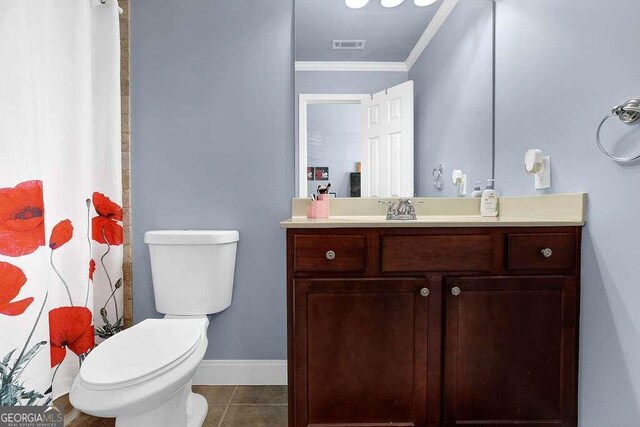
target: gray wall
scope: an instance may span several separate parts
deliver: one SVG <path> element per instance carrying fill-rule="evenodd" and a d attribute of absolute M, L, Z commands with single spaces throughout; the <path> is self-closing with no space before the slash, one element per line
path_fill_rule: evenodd
<path fill-rule="evenodd" d="M 293 193 L 294 148 L 293 143 L 293 73 L 292 40 L 293 0 L 245 0 L 223 1 L 191 0 L 178 3 L 171 1 L 137 0 L 131 3 L 132 55 L 132 127 L 132 167 L 134 251 L 134 320 L 138 322 L 146 318 L 159 316 L 154 307 L 148 252 L 143 242 L 143 232 L 153 229 L 238 229 L 240 236 L 233 303 L 230 308 L 214 317 L 209 333 L 208 359 L 285 359 L 286 352 L 285 238 L 277 223 L 290 215 L 290 204 Z M 176 283 L 176 287 L 186 287 L 187 283 Z"/>
<path fill-rule="evenodd" d="M 524 173 L 522 163 L 525 150 L 532 147 L 540 148 L 552 158 L 553 192 L 589 192 L 588 222 L 583 234 L 579 409 L 581 427 L 636 427 L 640 422 L 640 250 L 639 212 L 640 164 L 622 166 L 611 161 L 598 151 L 594 139 L 594 132 L 601 118 L 614 105 L 640 95 L 640 2 L 624 0 L 502 0 L 497 3 L 497 109 L 496 174 L 499 190 L 504 194 L 533 194 L 533 178 Z M 606 139 L 610 145 L 617 141 L 610 132 L 632 130 L 621 123 L 612 123 Z M 640 152 L 640 129 L 636 124 L 634 137 L 625 142 Z"/>
<path fill-rule="evenodd" d="M 457 195 L 457 188 L 452 184 L 451 174 L 454 169 L 462 169 L 467 175 L 467 196 L 473 191 L 473 181 L 482 181 L 483 185 L 492 174 L 492 39 L 493 6 L 491 0 L 461 0 L 409 72 L 409 79 L 414 80 L 415 102 L 415 183 L 417 195 L 435 197 L 452 197 Z M 433 184 L 432 169 L 437 164 L 444 164 L 444 191 L 437 191 Z"/>
<path fill-rule="evenodd" d="M 361 107 L 357 104 L 317 104 L 308 106 L 307 119 L 308 142 L 307 153 L 307 166 L 329 167 L 329 181 L 331 185 L 330 192 L 336 193 L 336 197 L 350 197 L 350 173 L 356 171 L 356 162 L 360 161 L 361 154 L 360 141 L 360 119 Z M 308 195 L 315 194 L 319 185 L 326 185 L 328 181 L 319 181 L 313 180 L 308 182 Z"/>

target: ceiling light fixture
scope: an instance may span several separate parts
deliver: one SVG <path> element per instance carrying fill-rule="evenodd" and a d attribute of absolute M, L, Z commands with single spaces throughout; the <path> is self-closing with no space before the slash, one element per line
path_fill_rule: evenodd
<path fill-rule="evenodd" d="M 391 8 L 396 7 L 403 3 L 405 1 L 403 0 L 381 0 L 381 5 L 386 8 Z"/>
<path fill-rule="evenodd" d="M 345 0 L 345 2 L 346 6 L 352 9 L 358 9 L 363 7 L 367 5 L 369 1 L 370 0 Z"/>
<path fill-rule="evenodd" d="M 428 6 L 433 4 L 438 0 L 414 0 L 414 4 L 417 6 L 423 7 L 424 6 Z"/>

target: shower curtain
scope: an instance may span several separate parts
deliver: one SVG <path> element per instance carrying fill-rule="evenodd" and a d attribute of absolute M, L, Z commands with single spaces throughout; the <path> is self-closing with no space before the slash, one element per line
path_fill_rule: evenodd
<path fill-rule="evenodd" d="M 97 342 L 122 330 L 122 251 L 123 237 L 121 199 L 119 20 L 116 0 L 26 0 L 1 0 L 0 5 L 0 370 L 1 379 L 0 406 L 51 404 L 52 399 L 68 392 L 82 360 Z"/>

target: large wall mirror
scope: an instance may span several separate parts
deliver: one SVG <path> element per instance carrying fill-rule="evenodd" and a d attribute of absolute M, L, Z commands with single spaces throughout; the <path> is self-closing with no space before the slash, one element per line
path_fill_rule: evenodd
<path fill-rule="evenodd" d="M 296 146 L 296 191 L 298 197 L 311 197 L 319 186 L 331 185 L 329 192 L 336 197 L 470 197 L 477 180 L 484 184 L 493 174 L 494 1 L 488 0 L 296 0 L 295 40 Z"/>

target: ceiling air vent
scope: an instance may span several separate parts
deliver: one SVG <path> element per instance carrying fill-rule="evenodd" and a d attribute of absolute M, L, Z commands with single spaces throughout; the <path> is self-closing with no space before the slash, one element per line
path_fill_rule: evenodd
<path fill-rule="evenodd" d="M 366 40 L 332 40 L 332 49 L 337 50 L 344 50 L 363 49 L 365 48 Z"/>

